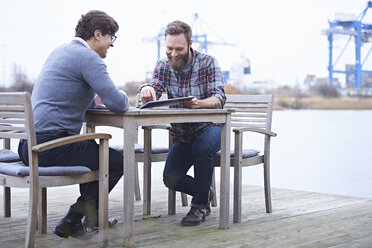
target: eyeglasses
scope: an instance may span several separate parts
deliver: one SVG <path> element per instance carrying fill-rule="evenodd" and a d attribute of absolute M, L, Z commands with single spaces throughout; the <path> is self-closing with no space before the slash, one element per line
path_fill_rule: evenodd
<path fill-rule="evenodd" d="M 116 41 L 117 36 L 113 35 L 111 37 L 111 42 L 114 43 L 115 39 Z"/>

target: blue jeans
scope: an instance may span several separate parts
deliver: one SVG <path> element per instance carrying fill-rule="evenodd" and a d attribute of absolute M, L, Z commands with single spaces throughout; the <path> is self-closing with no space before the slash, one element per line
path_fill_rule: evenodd
<path fill-rule="evenodd" d="M 190 143 L 174 142 L 169 152 L 166 162 L 163 174 L 163 180 L 165 185 L 170 189 L 188 194 L 193 196 L 191 206 L 206 207 L 208 203 L 208 197 L 212 178 L 214 169 L 214 155 L 220 150 L 221 144 L 221 126 L 211 126 L 203 130 L 205 131 Z M 193 164 L 194 166 L 194 178 L 186 174 Z"/>
<path fill-rule="evenodd" d="M 66 145 L 45 151 L 38 154 L 39 166 L 43 167 L 54 166 L 62 166 L 66 165 L 71 166 L 78 165 L 87 167 L 94 171 L 99 169 L 99 145 L 93 140 L 88 140 Z M 111 148 L 109 150 L 109 191 L 111 191 L 123 175 L 123 154 Z M 95 204 L 98 208 L 98 181 L 80 184 L 80 196 L 77 201 Z M 72 133 L 65 132 L 61 132 L 56 134 L 37 134 L 37 144 L 42 143 L 47 141 L 72 135 Z M 27 140 L 21 140 L 19 144 L 18 151 L 20 157 L 25 164 L 28 165 L 28 157 Z"/>

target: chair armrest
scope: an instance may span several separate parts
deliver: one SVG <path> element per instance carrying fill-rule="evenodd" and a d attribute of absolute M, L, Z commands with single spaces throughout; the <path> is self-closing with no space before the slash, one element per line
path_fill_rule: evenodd
<path fill-rule="evenodd" d="M 142 129 L 145 129 L 143 130 L 148 129 L 146 130 L 152 129 L 150 130 L 155 129 L 163 129 L 168 130 L 170 129 L 170 125 L 150 125 L 146 126 L 142 126 Z"/>
<path fill-rule="evenodd" d="M 104 139 L 106 140 L 111 139 L 112 136 L 110 134 L 100 133 L 91 133 L 87 134 L 82 134 L 64 137 L 53 140 L 43 143 L 37 145 L 33 147 L 32 146 L 32 151 L 37 152 L 41 152 L 47 150 L 64 145 L 78 142 L 88 140 L 100 139 Z"/>
<path fill-rule="evenodd" d="M 259 133 L 270 136 L 275 137 L 277 134 L 271 131 L 263 129 L 258 128 L 254 128 L 245 127 L 241 128 L 235 128 L 232 130 L 236 133 L 239 133 L 247 131 Z"/>

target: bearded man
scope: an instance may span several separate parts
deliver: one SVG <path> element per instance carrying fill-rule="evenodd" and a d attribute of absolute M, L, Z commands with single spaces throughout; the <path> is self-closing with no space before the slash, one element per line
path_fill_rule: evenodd
<path fill-rule="evenodd" d="M 191 48 L 192 42 L 192 32 L 189 25 L 181 21 L 174 21 L 167 26 L 165 31 L 166 59 L 158 61 L 153 73 L 152 81 L 142 87 L 140 93 L 142 101 L 155 100 L 159 99 L 162 93 L 166 92 L 169 99 L 178 97 L 195 96 L 192 100 L 184 101 L 180 105 L 171 107 L 196 109 L 217 108 L 223 108 L 226 100 L 222 75 L 220 68 L 215 58 L 201 53 Z M 221 142 L 221 126 L 208 122 L 206 123 L 187 123 L 171 124 L 172 137 L 174 141 L 167 158 L 163 174 L 164 184 L 170 189 L 192 195 L 191 209 L 180 223 L 187 226 L 197 225 L 203 222 L 210 213 L 210 199 L 215 195 L 210 186 L 214 168 L 214 155 L 220 150 Z M 194 165 L 194 177 L 187 175 L 188 170 Z"/>

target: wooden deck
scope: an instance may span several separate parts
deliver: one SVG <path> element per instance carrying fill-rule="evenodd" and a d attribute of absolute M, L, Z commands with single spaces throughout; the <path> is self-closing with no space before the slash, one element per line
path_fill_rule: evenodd
<path fill-rule="evenodd" d="M 181 207 L 179 198 L 177 201 L 177 214 L 173 216 L 167 216 L 167 191 L 161 183 L 153 183 L 153 196 L 152 215 L 146 218 L 142 217 L 142 202 L 138 201 L 135 205 L 136 218 L 135 227 L 135 247 L 222 247 L 256 248 L 268 247 L 372 247 L 372 199 L 350 197 L 282 189 L 272 189 L 273 203 L 273 213 L 265 214 L 263 191 L 262 187 L 252 186 L 244 186 L 242 223 L 237 224 L 231 223 L 228 230 L 217 229 L 218 223 L 218 208 L 212 208 L 212 212 L 207 221 L 196 227 L 184 227 L 179 224 L 180 219 L 187 213 L 190 207 Z M 69 206 L 76 199 L 78 190 L 77 186 L 52 189 L 48 190 L 48 234 L 44 235 L 37 234 L 35 247 L 97 247 L 96 237 L 84 241 L 70 238 L 64 239 L 58 237 L 52 233 L 54 225 L 63 217 Z M 17 190 L 12 192 L 12 217 L 6 219 L 1 211 L 0 224 L 0 247 L 23 247 L 26 224 L 28 205 L 28 191 Z M 110 217 L 119 217 L 119 223 L 109 232 L 110 238 L 109 247 L 121 247 L 122 217 L 122 180 L 110 195 Z M 0 194 L 2 198 L 2 189 Z"/>

